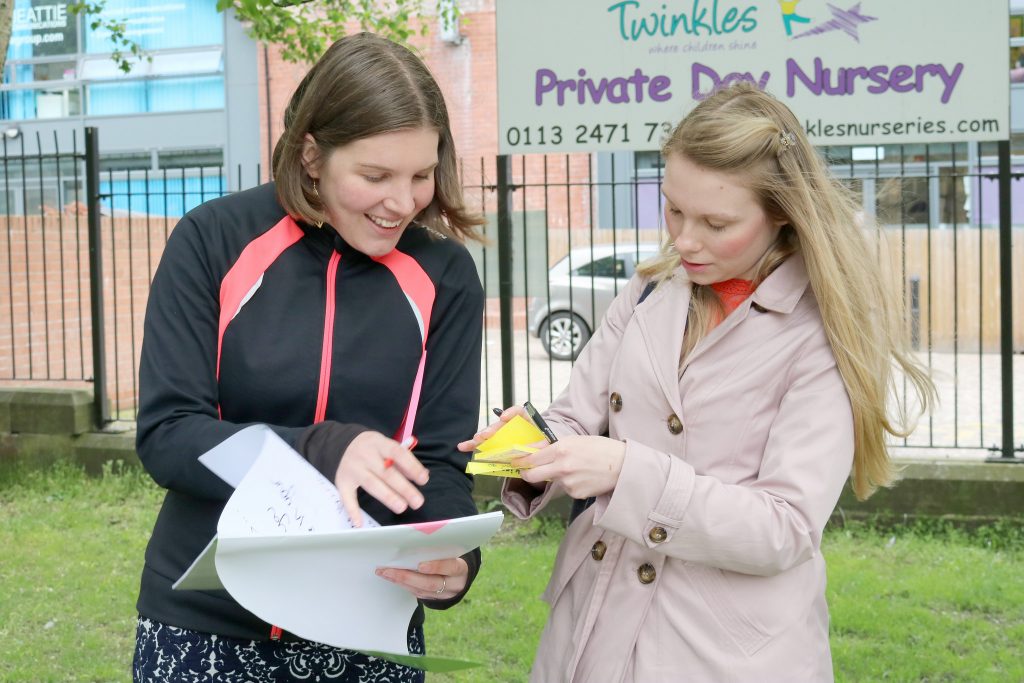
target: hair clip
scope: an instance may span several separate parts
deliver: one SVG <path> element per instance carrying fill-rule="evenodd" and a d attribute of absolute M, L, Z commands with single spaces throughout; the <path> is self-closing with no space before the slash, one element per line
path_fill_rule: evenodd
<path fill-rule="evenodd" d="M 785 132 L 780 134 L 779 142 L 781 143 L 781 148 L 777 154 L 780 155 L 791 148 L 796 142 L 795 136 L 790 132 Z"/>

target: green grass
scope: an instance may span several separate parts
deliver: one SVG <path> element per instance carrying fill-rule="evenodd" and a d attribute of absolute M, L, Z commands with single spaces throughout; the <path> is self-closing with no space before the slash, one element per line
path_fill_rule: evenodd
<path fill-rule="evenodd" d="M 907 526 L 853 525 L 826 533 L 824 552 L 828 561 L 833 653 L 838 681 L 1024 681 L 1024 606 L 1024 528 L 1010 523 L 965 532 L 938 521 Z M 46 472 L 19 474 L 0 486 L 0 644 L 0 682 L 127 681 L 134 634 L 134 605 L 144 549 L 162 493 L 139 471 L 108 472 L 101 478 L 89 478 L 73 467 L 62 465 Z M 446 612 L 428 611 L 427 636 L 430 653 L 480 660 L 485 666 L 459 674 L 428 676 L 431 681 L 485 682 L 525 680 L 547 608 L 538 598 L 545 585 L 561 533 L 560 524 L 544 520 L 518 525 L 509 516 L 504 529 L 485 550 L 483 571 L 465 602 Z"/>
<path fill-rule="evenodd" d="M 129 665 L 134 638 L 135 602 L 144 549 L 162 494 L 138 470 L 125 473 L 108 472 L 102 479 L 91 479 L 75 468 L 63 464 L 46 473 L 30 473 L 0 488 L 0 553 L 0 639 L 5 653 L 0 657 L 0 681 L 41 683 L 45 681 L 130 681 Z"/>
<path fill-rule="evenodd" d="M 829 563 L 829 599 L 832 621 L 831 640 L 838 681 L 1024 681 L 1024 553 L 1020 542 L 1020 527 L 1004 526 L 1002 540 L 1010 540 L 1006 549 L 987 547 L 989 527 L 972 536 L 954 532 L 935 533 L 918 529 L 905 533 L 879 533 L 869 530 L 853 533 L 840 530 L 827 535 L 823 550 Z"/>

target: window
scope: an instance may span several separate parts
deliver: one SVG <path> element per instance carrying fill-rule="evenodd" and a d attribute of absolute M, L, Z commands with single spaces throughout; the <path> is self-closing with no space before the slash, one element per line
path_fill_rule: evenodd
<path fill-rule="evenodd" d="M 1010 67 L 1012 68 L 1020 66 L 1024 66 L 1021 61 L 1022 57 L 1022 47 L 1020 41 L 1014 39 L 1024 39 L 1024 15 L 1010 15 L 1010 37 L 1011 41 L 1010 58 Z"/>
<path fill-rule="evenodd" d="M 126 37 L 138 43 L 144 51 L 151 51 L 223 44 L 223 19 L 217 10 L 217 3 L 206 0 L 178 0 L 171 2 L 156 0 L 109 0 L 101 17 L 125 22 L 126 28 Z M 85 32 L 85 52 L 92 54 L 108 53 L 113 50 L 109 32 L 102 29 Z"/>
<path fill-rule="evenodd" d="M 223 149 L 198 149 L 196 150 L 185 150 L 161 151 L 158 155 L 158 168 L 185 168 L 218 167 L 223 165 Z"/>
<path fill-rule="evenodd" d="M 612 256 L 608 256 L 591 262 L 577 268 L 574 274 L 578 276 L 597 277 L 617 277 L 621 278 L 626 277 L 626 265 L 623 259 Z"/>
<path fill-rule="evenodd" d="M 660 169 L 664 169 L 664 163 L 660 152 L 656 151 L 644 151 L 635 153 L 634 161 L 637 171 L 647 171 L 656 172 Z"/>
<path fill-rule="evenodd" d="M 178 76 L 188 74 L 210 74 L 223 72 L 222 47 L 206 48 L 207 49 L 166 52 L 153 54 L 151 60 L 132 60 L 132 70 L 127 76 L 133 78 L 171 76 Z M 80 59 L 80 77 L 84 80 L 124 80 L 126 75 L 108 55 L 93 56 Z"/>
<path fill-rule="evenodd" d="M 101 18 L 125 22 L 126 37 L 137 42 L 150 58 L 136 61 L 130 73 L 124 74 L 108 55 L 114 49 L 108 30 L 89 28 L 90 18 L 80 19 L 68 11 L 68 0 L 15 0 L 11 40 L 0 95 L 0 118 L 17 120 L 58 118 L 85 115 L 129 115 L 138 113 L 222 109 L 225 103 L 224 82 L 223 31 L 224 19 L 210 0 L 109 0 Z"/>
<path fill-rule="evenodd" d="M 224 108 L 224 88 L 222 75 L 210 77 L 144 80 L 138 81 L 115 81 L 86 85 L 87 113 L 93 115 L 122 115 L 135 113 L 187 111 Z"/>
<path fill-rule="evenodd" d="M 1010 48 L 1009 52 L 1010 62 L 1010 79 L 1012 83 L 1019 83 L 1024 82 L 1024 14 L 1011 14 L 1009 19 L 1010 23 Z"/>
<path fill-rule="evenodd" d="M 52 88 L 5 90 L 0 92 L 0 118 L 14 120 L 59 118 L 81 114 L 80 90 L 76 87 L 57 87 Z"/>
<path fill-rule="evenodd" d="M 128 170 L 140 170 L 152 168 L 152 154 L 145 152 L 139 152 L 135 153 L 120 153 L 106 154 L 102 155 L 99 161 L 99 168 L 101 173 Z"/>
<path fill-rule="evenodd" d="M 77 18 L 68 11 L 69 2 L 57 0 L 16 0 L 12 16 L 11 35 L 8 53 L 8 60 L 30 59 L 58 55 L 75 54 L 78 50 Z"/>

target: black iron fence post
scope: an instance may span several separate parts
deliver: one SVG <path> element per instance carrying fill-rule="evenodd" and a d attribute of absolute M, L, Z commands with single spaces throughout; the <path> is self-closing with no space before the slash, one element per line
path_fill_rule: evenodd
<path fill-rule="evenodd" d="M 511 183 L 511 158 L 507 155 L 498 155 L 497 160 L 497 207 L 499 308 L 502 380 L 502 408 L 510 406 L 515 402 L 514 393 L 513 337 L 512 322 L 513 270 L 513 228 L 512 221 L 513 193 L 514 189 Z"/>
<path fill-rule="evenodd" d="M 1011 236 L 1012 222 L 1010 141 L 998 141 L 999 206 L 1000 303 L 1001 349 L 1002 440 L 1000 456 L 988 459 L 995 462 L 1024 463 L 1024 458 L 1014 457 L 1013 382 L 1013 330 Z"/>
<path fill-rule="evenodd" d="M 94 413 L 97 426 L 101 428 L 111 421 L 107 398 L 106 377 L 105 338 L 104 332 L 105 322 L 103 303 L 103 283 L 100 212 L 98 130 L 94 127 L 85 127 L 86 189 L 90 279 L 94 400 Z"/>

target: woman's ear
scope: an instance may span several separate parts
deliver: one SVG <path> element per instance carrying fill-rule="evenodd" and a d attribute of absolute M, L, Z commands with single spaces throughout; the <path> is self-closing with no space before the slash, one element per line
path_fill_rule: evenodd
<path fill-rule="evenodd" d="M 307 132 L 303 139 L 303 144 L 301 156 L 303 166 L 309 176 L 315 179 L 319 177 L 320 161 L 320 150 L 315 140 L 311 134 Z"/>

